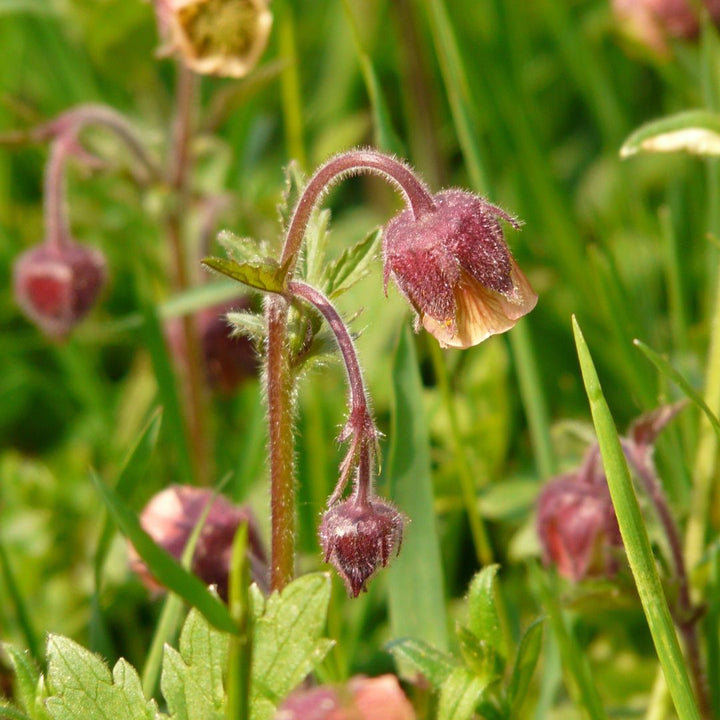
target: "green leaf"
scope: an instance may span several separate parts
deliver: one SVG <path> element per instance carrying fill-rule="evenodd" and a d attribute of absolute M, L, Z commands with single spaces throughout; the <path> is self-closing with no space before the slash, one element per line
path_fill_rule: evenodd
<path fill-rule="evenodd" d="M 32 720 L 30 717 L 5 700 L 0 699 L 0 718 L 6 718 L 9 720 Z"/>
<path fill-rule="evenodd" d="M 468 605 L 469 619 L 468 630 L 472 633 L 485 645 L 491 649 L 503 667 L 507 651 L 495 600 L 496 588 L 496 578 L 499 567 L 498 565 L 489 565 L 476 574 L 470 585 L 468 597 Z"/>
<path fill-rule="evenodd" d="M 467 628 L 458 625 L 456 632 L 462 656 L 468 668 L 479 678 L 488 683 L 495 681 L 501 678 L 504 666 L 503 660 L 492 645 L 480 639 Z"/>
<path fill-rule="evenodd" d="M 577 321 L 573 315 L 573 330 L 578 355 L 608 484 L 629 563 L 670 693 L 679 717 L 691 719 L 700 718 L 685 663 L 662 587 L 631 477 L 614 422 L 605 398 L 588 348 Z"/>
<path fill-rule="evenodd" d="M 511 717 L 519 717 L 519 712 L 528 690 L 540 653 L 543 632 L 543 619 L 538 619 L 528 627 L 520 641 L 507 690 L 507 701 Z"/>
<path fill-rule="evenodd" d="M 636 339 L 634 343 L 655 366 L 659 371 L 678 386 L 684 393 L 705 415 L 716 433 L 720 438 L 720 423 L 715 415 L 700 395 L 684 377 L 681 373 L 676 370 L 668 361 L 668 360 L 641 341 Z"/>
<path fill-rule="evenodd" d="M 217 239 L 219 243 L 226 251 L 230 259 L 242 264 L 246 262 L 253 262 L 266 254 L 266 249 L 263 243 L 253 238 L 242 238 L 227 230 L 223 230 L 218 234 Z"/>
<path fill-rule="evenodd" d="M 405 530 L 401 551 L 388 570 L 390 623 L 393 638 L 406 637 L 424 641 L 444 652 L 448 647 L 443 578 L 433 498 L 428 432 L 424 415 L 422 386 L 413 340 L 409 330 L 403 328 L 393 362 L 392 377 L 394 393 L 391 436 L 392 440 L 388 469 L 392 497 L 400 509 L 412 519 Z"/>
<path fill-rule="evenodd" d="M 255 341 L 262 342 L 266 336 L 266 328 L 264 318 L 256 313 L 246 312 L 231 312 L 226 315 L 227 320 L 233 327 L 233 335 L 241 335 L 249 338 Z"/>
<path fill-rule="evenodd" d="M 640 153 L 683 152 L 704 156 L 720 156 L 720 115 L 706 110 L 689 110 L 648 122 L 632 133 L 626 140 L 620 150 L 620 156 L 624 158 Z"/>
<path fill-rule="evenodd" d="M 285 169 L 285 186 L 283 192 L 283 199 L 278 208 L 283 233 L 288 230 L 289 223 L 298 201 L 307 183 L 307 179 L 298 162 L 293 159 Z"/>
<path fill-rule="evenodd" d="M 387 645 L 386 649 L 390 651 L 398 662 L 412 667 L 426 677 L 434 688 L 438 688 L 449 676 L 458 665 L 454 657 L 443 652 L 420 640 L 402 638 Z"/>
<path fill-rule="evenodd" d="M 285 282 L 287 271 L 287 266 L 281 266 L 275 261 L 269 258 L 257 259 L 253 261 L 239 263 L 233 260 L 213 257 L 207 257 L 202 260 L 202 264 L 211 269 L 228 276 L 250 287 L 263 291 L 279 293 L 284 293 L 286 289 Z"/>
<path fill-rule="evenodd" d="M 47 683 L 51 693 L 45 704 L 52 720 L 115 720 L 119 718 L 126 720 L 154 720 L 167 717 L 158 712 L 156 703 L 144 697 L 137 672 L 123 658 L 118 661 L 111 672 L 100 658 L 71 640 L 62 636 L 50 635 L 47 644 L 48 667 Z"/>
<path fill-rule="evenodd" d="M 370 264 L 375 258 L 381 245 L 382 235 L 382 230 L 378 229 L 369 234 L 362 240 L 350 248 L 346 248 L 338 258 L 329 264 L 325 273 L 323 286 L 328 297 L 333 298 L 338 296 L 347 290 L 360 280 L 368 273 Z"/>
<path fill-rule="evenodd" d="M 9 659 L 14 671 L 14 697 L 22 709 L 31 716 L 35 715 L 36 696 L 37 688 L 40 677 L 40 671 L 27 651 L 22 651 L 8 643 L 3 643 L 2 647 Z"/>
<path fill-rule="evenodd" d="M 0 0 L 0 16 L 21 13 L 27 13 L 48 16 L 58 15 L 58 9 L 55 3 L 48 0 Z"/>
<path fill-rule="evenodd" d="M 173 720 L 221 720 L 224 716 L 225 694 L 223 679 L 228 657 L 229 636 L 212 628 L 203 616 L 196 610 L 190 610 L 180 637 L 179 652 L 166 644 L 161 680 L 161 689 Z"/>
<path fill-rule="evenodd" d="M 271 594 L 264 604 L 264 608 L 255 608 L 253 661 L 252 670 L 252 711 L 251 716 L 253 720 L 270 720 L 274 715 L 277 704 L 283 699 L 320 663 L 332 646 L 332 641 L 321 637 L 325 626 L 331 589 L 330 578 L 326 573 L 314 573 L 297 578 L 280 592 Z"/>
<path fill-rule="evenodd" d="M 91 477 L 95 486 L 121 531 L 130 541 L 153 575 L 160 583 L 187 601 L 191 606 L 195 607 L 216 627 L 227 632 L 236 633 L 237 629 L 226 607 L 217 597 L 212 594 L 201 580 L 184 568 L 162 548 L 157 545 L 141 526 L 137 517 L 114 491 L 105 485 L 93 471 Z"/>
<path fill-rule="evenodd" d="M 443 684 L 440 693 L 437 716 L 438 720 L 470 720 L 488 684 L 485 680 L 479 678 L 464 668 L 456 668 Z"/>

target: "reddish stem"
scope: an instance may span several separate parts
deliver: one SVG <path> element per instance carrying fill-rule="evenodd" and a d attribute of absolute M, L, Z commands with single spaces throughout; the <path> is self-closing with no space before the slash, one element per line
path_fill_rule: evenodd
<path fill-rule="evenodd" d="M 66 247 L 71 240 L 71 236 L 66 198 L 65 175 L 65 162 L 70 154 L 70 148 L 75 142 L 75 135 L 65 134 L 52 142 L 48 159 L 45 167 L 44 188 L 43 200 L 44 204 L 45 242 L 56 250 L 60 250 Z"/>

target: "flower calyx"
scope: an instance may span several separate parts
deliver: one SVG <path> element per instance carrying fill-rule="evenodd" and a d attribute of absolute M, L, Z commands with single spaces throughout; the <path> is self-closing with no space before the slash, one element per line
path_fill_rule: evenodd
<path fill-rule="evenodd" d="M 507 331 L 536 306 L 537 298 L 527 279 L 515 262 L 505 242 L 499 218 L 516 227 L 520 225 L 514 218 L 477 195 L 458 189 L 450 189 L 433 195 L 434 208 L 416 215 L 409 209 L 404 210 L 385 227 L 383 245 L 385 265 L 384 275 L 386 287 L 391 276 L 418 314 L 418 322 L 445 347 L 465 348 L 478 344 L 490 336 Z"/>

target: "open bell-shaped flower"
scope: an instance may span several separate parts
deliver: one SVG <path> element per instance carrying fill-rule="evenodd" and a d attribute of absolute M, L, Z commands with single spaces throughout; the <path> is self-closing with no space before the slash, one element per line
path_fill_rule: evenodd
<path fill-rule="evenodd" d="M 536 306 L 537 298 L 527 279 L 515 262 L 505 242 L 499 217 L 517 226 L 514 219 L 479 196 L 459 189 L 450 189 L 433 195 L 434 209 L 415 215 L 408 208 L 389 222 L 384 233 L 385 285 L 391 275 L 418 314 L 420 323 L 445 347 L 465 348 L 478 344 L 490 336 L 507 331 Z"/>

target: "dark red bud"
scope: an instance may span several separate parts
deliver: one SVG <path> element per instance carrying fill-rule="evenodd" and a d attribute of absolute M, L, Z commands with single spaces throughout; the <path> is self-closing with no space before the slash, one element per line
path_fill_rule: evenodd
<path fill-rule="evenodd" d="M 230 394 L 246 380 L 257 375 L 258 369 L 258 356 L 252 341 L 248 337 L 232 335 L 232 329 L 225 316 L 227 312 L 250 309 L 250 301 L 246 298 L 240 298 L 234 302 L 203 309 L 196 314 L 197 327 L 208 385 L 222 393 Z M 179 361 L 186 353 L 182 325 L 179 319 L 174 319 L 166 324 L 166 338 L 171 351 Z"/>
<path fill-rule="evenodd" d="M 248 549 L 253 579 L 264 592 L 268 590 L 266 556 L 254 516 L 248 506 L 236 506 L 221 495 L 216 495 L 206 519 L 195 549 L 192 566 L 193 572 L 208 585 L 216 585 L 220 596 L 227 600 L 228 579 L 233 539 L 240 523 L 248 523 Z M 141 525 L 154 540 L 176 559 L 180 560 L 188 540 L 206 507 L 213 497 L 213 491 L 206 488 L 174 485 L 157 494 L 150 500 L 141 513 Z M 157 590 L 161 587 L 151 574 L 132 546 L 130 546 L 130 566 L 150 589 Z"/>
<path fill-rule="evenodd" d="M 332 563 L 344 581 L 350 594 L 356 598 L 365 587 L 366 583 L 378 568 L 387 565 L 393 553 L 399 552 L 403 534 L 404 518 L 391 504 L 376 497 L 364 504 L 352 497 L 328 509 L 323 516 L 319 529 L 319 538 L 326 562 Z"/>
<path fill-rule="evenodd" d="M 560 574 L 576 582 L 590 576 L 613 576 L 617 570 L 617 550 L 623 546 L 616 517 L 605 478 L 600 483 L 598 474 L 591 469 L 595 467 L 595 463 L 585 463 L 587 478 L 578 473 L 561 476 L 549 482 L 542 491 L 538 499 L 537 529 L 544 562 L 556 566 Z"/>
<path fill-rule="evenodd" d="M 72 329 L 93 307 L 106 279 L 105 261 L 103 254 L 99 250 L 72 242 L 68 242 L 60 246 L 42 244 L 23 253 L 15 262 L 13 276 L 15 298 L 22 311 L 47 335 L 57 338 L 65 337 Z"/>
<path fill-rule="evenodd" d="M 451 189 L 434 195 L 435 210 L 426 212 L 416 218 L 410 210 L 403 211 L 387 225 L 384 235 L 385 283 L 392 274 L 400 289 L 418 313 L 420 322 L 443 346 L 463 348 L 477 344 L 491 335 L 503 332 L 514 326 L 518 319 L 534 308 L 537 297 L 508 250 L 498 218 L 513 222 L 512 218 L 480 197 L 459 189 Z"/>

